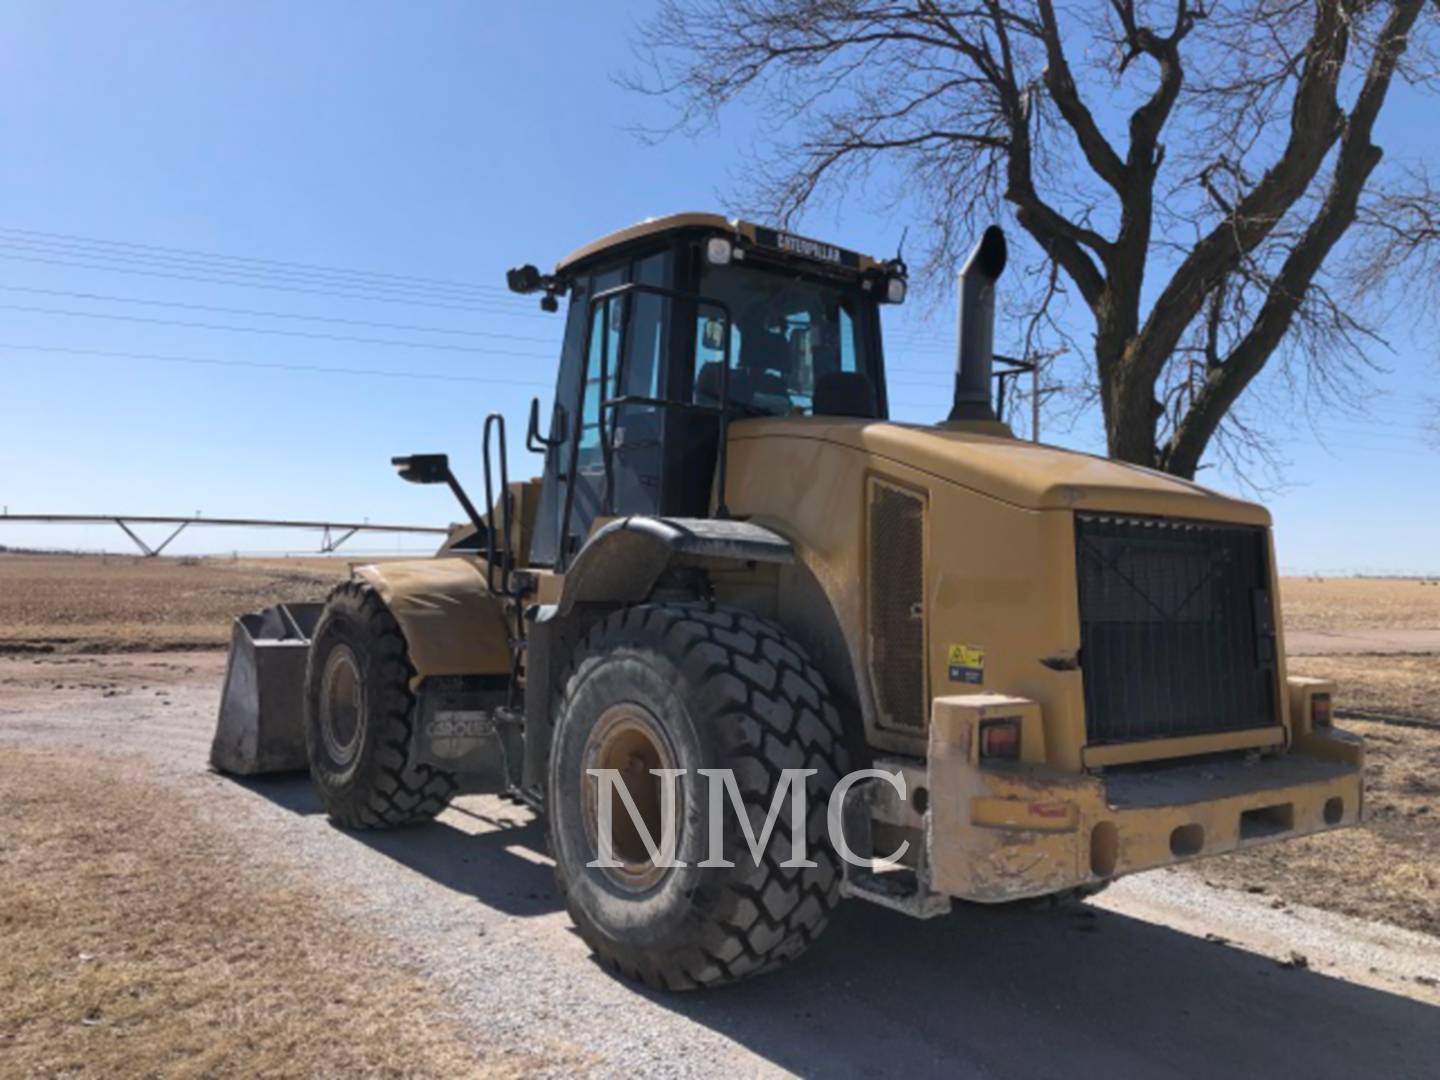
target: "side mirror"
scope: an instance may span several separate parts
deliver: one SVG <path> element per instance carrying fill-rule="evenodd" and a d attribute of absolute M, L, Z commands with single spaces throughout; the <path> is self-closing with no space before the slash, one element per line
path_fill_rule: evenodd
<path fill-rule="evenodd" d="M 392 464 L 398 468 L 400 478 L 412 483 L 423 484 L 447 483 L 451 480 L 447 454 L 417 454 L 415 455 L 392 457 Z"/>

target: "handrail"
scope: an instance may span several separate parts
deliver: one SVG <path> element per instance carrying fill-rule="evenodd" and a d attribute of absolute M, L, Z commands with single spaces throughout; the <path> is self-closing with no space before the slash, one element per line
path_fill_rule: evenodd
<path fill-rule="evenodd" d="M 485 539 L 486 547 L 486 584 L 492 594 L 512 598 L 519 595 L 512 590 L 511 581 L 514 564 L 512 522 L 512 497 L 509 487 L 504 416 L 499 413 L 490 413 L 485 420 L 482 433 L 483 451 L 483 468 L 488 520 Z M 500 548 L 499 579 L 497 585 L 496 574 L 496 502 L 492 481 L 491 454 L 491 428 L 498 430 L 500 485 L 499 505 L 503 530 Z"/>

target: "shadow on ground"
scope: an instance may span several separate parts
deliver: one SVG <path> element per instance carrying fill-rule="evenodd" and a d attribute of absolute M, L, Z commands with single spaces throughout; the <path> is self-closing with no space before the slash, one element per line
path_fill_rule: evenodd
<path fill-rule="evenodd" d="M 1119 914 L 1087 907 L 1075 912 L 1014 912 L 961 906 L 948 917 L 921 922 L 856 901 L 842 906 L 820 943 L 792 967 L 733 988 L 687 995 L 644 994 L 658 1005 L 705 1025 L 782 1068 L 807 1076 L 973 1075 L 1011 1077 L 1300 1076 L 1434 1077 L 1440 1067 L 1440 1008 L 1355 985 Z M 456 809 L 490 828 L 475 835 L 445 822 L 389 833 L 351 834 L 356 841 L 506 914 L 539 915 L 559 908 L 549 867 L 532 860 L 544 847 L 543 831 L 527 811 L 487 798 Z M 298 814 L 321 812 L 306 778 L 248 780 L 249 789 Z"/>
<path fill-rule="evenodd" d="M 528 809 L 491 798 L 465 800 L 446 813 L 471 820 L 479 831 L 467 831 L 443 819 L 415 827 L 369 832 L 342 830 L 346 836 L 451 890 L 471 896 L 492 909 L 519 917 L 541 915 L 559 910 L 562 904 L 555 890 L 553 872 L 545 856 L 546 846 L 543 823 Z M 235 778 L 240 785 L 288 811 L 305 816 L 324 814 L 307 773 Z"/>
<path fill-rule="evenodd" d="M 664 999 L 668 1006 L 735 1039 L 778 1065 L 804 1075 L 892 1075 L 902 1071 L 1019 1077 L 1082 1076 L 1434 1076 L 1440 1063 L 1440 1009 L 1305 970 L 1286 969 L 1266 958 L 1116 913 L 1083 907 L 1079 913 L 1010 912 L 964 907 L 943 918 L 920 923 L 861 902 L 843 905 L 820 943 L 792 968 L 734 992 Z"/>

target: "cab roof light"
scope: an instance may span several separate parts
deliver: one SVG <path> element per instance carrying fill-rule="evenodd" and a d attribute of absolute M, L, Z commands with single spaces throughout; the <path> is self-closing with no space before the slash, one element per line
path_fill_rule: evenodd
<path fill-rule="evenodd" d="M 543 291 L 540 303 L 542 310 L 553 313 L 558 310 L 558 297 L 568 291 L 570 283 L 568 279 L 557 275 L 542 274 L 533 264 L 526 264 L 507 271 L 506 277 L 509 290 L 521 294 L 530 294 Z"/>
<path fill-rule="evenodd" d="M 734 250 L 733 241 L 724 237 L 710 237 L 706 244 L 706 259 L 710 264 L 723 266 L 730 263 Z"/>

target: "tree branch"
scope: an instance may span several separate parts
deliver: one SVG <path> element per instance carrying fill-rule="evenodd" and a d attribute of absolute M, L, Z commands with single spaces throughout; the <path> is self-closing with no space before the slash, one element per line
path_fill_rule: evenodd
<path fill-rule="evenodd" d="M 1364 83 L 1347 120 L 1330 185 L 1321 208 L 1283 264 L 1251 328 L 1231 350 L 1223 363 L 1211 368 L 1193 404 L 1161 456 L 1162 467 L 1181 476 L 1193 476 L 1203 452 L 1224 417 L 1284 337 L 1325 258 L 1356 219 L 1360 195 L 1383 154 L 1371 141 L 1374 125 L 1424 0 L 1401 0 L 1393 8 L 1382 31 Z"/>
<path fill-rule="evenodd" d="M 1040 34 L 1045 50 L 1047 62 L 1043 74 L 1044 82 L 1061 115 L 1074 132 L 1087 161 L 1097 174 L 1119 194 L 1128 187 L 1128 177 L 1125 165 L 1098 127 L 1093 115 L 1081 99 L 1061 43 L 1061 36 L 1051 0 L 1039 0 Z"/>
<path fill-rule="evenodd" d="M 1339 3 L 1318 3 L 1316 21 L 1294 97 L 1289 138 L 1278 159 L 1249 192 L 1236 202 L 1233 213 L 1202 238 L 1179 266 L 1156 301 L 1146 321 L 1126 352 L 1141 379 L 1153 379 L 1210 293 L 1243 256 L 1249 253 L 1270 233 L 1284 214 L 1305 192 L 1344 127 L 1344 115 L 1336 99 L 1336 90 L 1349 42 L 1348 22 Z"/>

